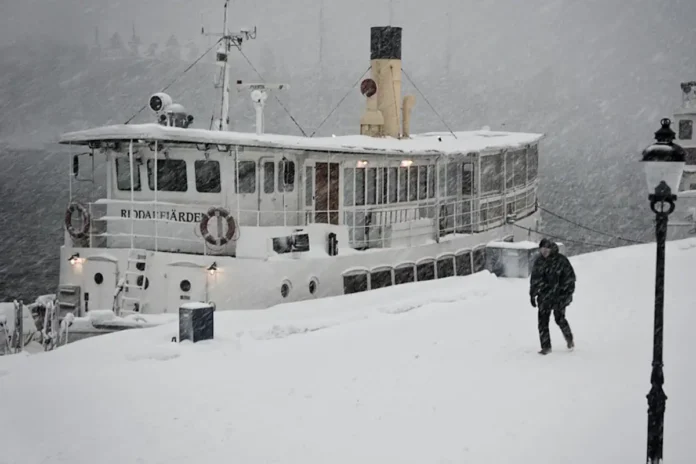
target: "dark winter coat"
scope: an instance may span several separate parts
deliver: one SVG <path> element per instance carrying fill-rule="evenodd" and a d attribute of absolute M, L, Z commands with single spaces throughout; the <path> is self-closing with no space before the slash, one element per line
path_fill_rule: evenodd
<path fill-rule="evenodd" d="M 536 298 L 539 305 L 550 306 L 556 306 L 567 307 L 572 301 L 572 297 L 575 290 L 575 284 L 576 278 L 574 270 L 570 262 L 567 257 L 560 253 L 558 247 L 555 243 L 551 243 L 549 256 L 545 258 L 540 253 L 533 266 L 530 281 L 530 295 L 532 299 Z"/>

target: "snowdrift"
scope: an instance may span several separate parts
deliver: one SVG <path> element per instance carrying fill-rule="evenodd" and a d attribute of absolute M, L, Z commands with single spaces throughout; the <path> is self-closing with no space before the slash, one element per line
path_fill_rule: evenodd
<path fill-rule="evenodd" d="M 65 346 L 54 352 L 0 358 L 0 463 L 119 463 L 383 463 L 518 463 L 552 464 L 644 462 L 652 343 L 655 245 L 649 244 L 572 257 L 578 278 L 576 296 L 567 313 L 577 344 L 575 352 L 566 351 L 559 329 L 552 323 L 553 354 L 545 357 L 537 355 L 536 311 L 528 302 L 528 280 L 498 279 L 487 273 L 277 307 L 265 311 L 216 313 L 216 340 L 194 344 L 170 342 L 177 332 L 176 324 L 97 337 Z M 691 299 L 692 276 L 696 270 L 696 239 L 668 243 L 665 331 L 665 389 L 668 396 L 665 432 L 665 462 L 691 464 L 694 450 L 696 373 L 689 353 L 696 316 Z"/>

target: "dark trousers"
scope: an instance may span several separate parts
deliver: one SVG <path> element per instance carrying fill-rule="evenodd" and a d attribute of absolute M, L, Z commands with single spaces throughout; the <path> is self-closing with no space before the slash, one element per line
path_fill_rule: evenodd
<path fill-rule="evenodd" d="M 567 342 L 573 342 L 573 335 L 570 327 L 565 315 L 565 307 L 555 304 L 543 302 L 539 304 L 538 315 L 538 328 L 540 339 L 542 349 L 551 349 L 551 342 L 549 330 L 549 325 L 551 313 L 553 313 L 555 321 L 561 330 L 566 341 Z"/>

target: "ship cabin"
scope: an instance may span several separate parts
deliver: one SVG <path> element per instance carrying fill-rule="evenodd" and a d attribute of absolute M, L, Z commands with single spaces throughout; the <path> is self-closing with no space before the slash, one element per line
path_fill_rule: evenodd
<path fill-rule="evenodd" d="M 304 253 L 314 257 L 396 247 L 411 247 L 439 242 L 459 234 L 475 234 L 513 222 L 536 212 L 539 134 L 481 131 L 414 135 L 406 140 L 361 136 L 315 138 L 213 131 L 148 124 L 105 127 L 65 134 L 60 142 L 88 151 L 74 155 L 71 182 L 86 176 L 90 163 L 83 162 L 99 154 L 106 156 L 106 197 L 85 205 L 72 204 L 66 216 L 66 247 L 133 248 L 153 251 L 263 259 L 288 255 L 299 259 Z M 74 210 L 82 210 L 82 222 Z"/>

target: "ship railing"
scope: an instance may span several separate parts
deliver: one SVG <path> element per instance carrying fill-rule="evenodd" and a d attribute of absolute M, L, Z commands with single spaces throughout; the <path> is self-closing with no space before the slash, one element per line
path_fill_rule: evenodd
<path fill-rule="evenodd" d="M 448 235 L 480 233 L 528 216 L 537 210 L 536 188 L 531 188 L 504 195 L 491 195 L 481 198 L 459 199 L 446 199 L 435 202 L 397 208 L 385 208 L 377 209 L 362 206 L 343 209 L 343 223 L 349 227 L 349 242 L 353 248 L 383 248 L 393 246 L 394 230 L 400 224 L 406 224 L 407 228 L 401 231 L 401 242 L 409 246 L 426 243 L 429 238 L 436 242 Z"/>
<path fill-rule="evenodd" d="M 415 204 L 395 205 L 361 205 L 328 210 L 309 209 L 298 211 L 279 211 L 235 210 L 231 213 L 237 218 L 247 218 L 238 222 L 237 226 L 279 226 L 300 227 L 312 224 L 331 224 L 347 226 L 350 246 L 357 248 L 391 247 L 395 234 L 413 244 L 430 238 L 436 241 L 448 235 L 480 233 L 506 224 L 510 221 L 525 217 L 536 211 L 536 187 L 518 191 L 519 192 L 464 199 L 432 199 Z M 106 215 L 103 203 L 90 203 L 89 208 L 91 219 L 89 246 L 98 248 L 111 247 L 124 248 L 131 247 L 161 251 L 180 250 L 184 252 L 199 254 L 230 254 L 234 253 L 234 240 L 221 248 L 208 244 L 201 235 L 198 215 L 190 222 L 184 222 L 166 217 L 129 217 Z M 211 218 L 210 229 L 214 236 L 221 230 L 223 234 L 227 231 L 225 224 L 220 230 Z M 130 202 L 119 202 L 123 208 L 130 208 Z"/>

